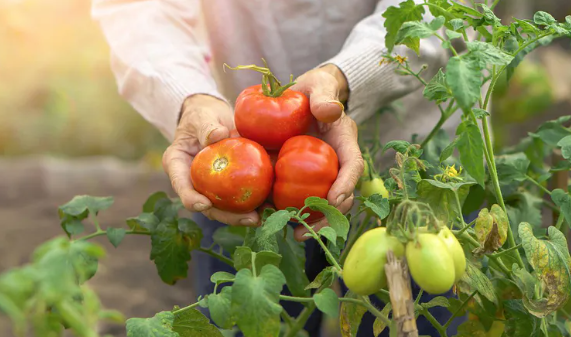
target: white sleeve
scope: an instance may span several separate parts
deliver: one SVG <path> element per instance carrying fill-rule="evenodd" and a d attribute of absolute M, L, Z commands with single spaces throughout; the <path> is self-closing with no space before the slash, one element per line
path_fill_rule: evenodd
<path fill-rule="evenodd" d="M 356 25 L 347 39 L 341 51 L 334 57 L 322 64 L 333 64 L 340 68 L 347 78 L 349 90 L 348 113 L 357 123 L 362 123 L 382 107 L 399 98 L 419 88 L 420 82 L 411 76 L 402 76 L 395 73 L 395 64 L 389 64 L 378 65 L 382 56 L 387 50 L 384 41 L 386 30 L 384 26 L 385 19 L 382 15 L 389 6 L 398 6 L 402 0 L 380 0 L 373 14 L 365 18 Z M 403 56 L 407 56 L 412 68 L 417 70 L 423 64 L 427 64 L 431 70 L 441 63 L 446 54 L 440 46 L 440 40 L 434 37 L 421 40 L 419 57 L 411 50 L 404 46 L 395 46 L 393 53 Z M 427 10 L 424 20 L 431 20 L 432 16 Z M 414 0 L 420 4 L 423 0 Z"/>
<path fill-rule="evenodd" d="M 170 0 L 148 1 L 126 0 L 93 0 L 92 15 L 100 24 L 111 50 L 111 66 L 117 81 L 120 94 L 147 120 L 161 131 L 168 140 L 172 141 L 183 102 L 189 96 L 196 94 L 207 94 L 223 99 L 210 72 L 209 63 L 211 56 L 209 50 L 199 37 L 200 0 Z"/>

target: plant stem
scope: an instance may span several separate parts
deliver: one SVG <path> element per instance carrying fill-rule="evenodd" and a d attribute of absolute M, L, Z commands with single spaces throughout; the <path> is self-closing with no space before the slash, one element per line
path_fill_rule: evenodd
<path fill-rule="evenodd" d="M 89 215 L 93 223 L 96 228 L 97 232 L 103 231 L 102 230 L 98 220 L 97 215 L 94 214 L 90 212 Z"/>
<path fill-rule="evenodd" d="M 514 250 L 516 250 L 522 247 L 522 244 L 518 244 L 518 245 L 509 248 L 498 252 L 493 254 L 490 254 L 489 257 L 493 258 L 497 258 L 505 254 Z"/>
<path fill-rule="evenodd" d="M 454 55 L 458 57 L 459 55 L 455 49 L 449 41 L 445 39 L 440 35 L 436 33 L 434 35 L 443 42 L 449 42 L 450 49 Z"/>
<path fill-rule="evenodd" d="M 462 230 L 464 230 L 468 225 L 466 224 L 462 215 L 462 207 L 457 191 L 454 190 L 453 192 L 455 197 L 457 208 L 458 206 L 458 214 L 460 214 L 460 217 L 462 225 Z"/>
<path fill-rule="evenodd" d="M 232 260 L 227 257 L 223 255 L 206 248 L 202 247 L 195 249 L 197 250 L 207 254 L 223 262 L 232 267 L 234 267 L 234 265 L 233 260 Z M 253 265 L 253 269 L 255 270 L 254 267 Z"/>
<path fill-rule="evenodd" d="M 425 309 L 421 311 L 420 310 L 420 314 L 424 315 L 431 324 L 436 328 L 439 333 L 441 337 L 447 337 L 446 327 L 440 324 L 428 310 L 429 309 Z"/>
<path fill-rule="evenodd" d="M 433 128 L 429 134 L 423 141 L 421 144 L 421 148 L 424 148 L 428 143 L 438 132 L 442 127 L 445 122 L 449 119 L 455 109 L 454 104 L 455 100 L 453 98 L 444 112 L 440 104 L 438 104 L 438 108 L 440 109 L 441 115 L 440 119 L 437 123 Z"/>
<path fill-rule="evenodd" d="M 280 315 L 286 324 L 290 327 L 294 324 L 294 319 L 283 309 Z"/>
<path fill-rule="evenodd" d="M 288 332 L 285 336 L 286 337 L 295 337 L 299 331 L 303 328 L 306 322 L 309 318 L 315 309 L 316 308 L 314 303 L 312 301 L 312 303 L 304 308 L 293 324 L 290 328 Z"/>
<path fill-rule="evenodd" d="M 564 218 L 563 213 L 560 213 L 556 224 L 556 228 L 559 230 L 561 230 L 562 225 L 564 221 Z"/>
<path fill-rule="evenodd" d="M 534 179 L 531 176 L 527 175 L 526 174 L 526 179 L 531 182 L 539 188 L 544 192 L 550 195 L 551 195 L 551 191 L 550 191 Z"/>
<path fill-rule="evenodd" d="M 183 312 L 194 308 L 199 305 L 199 301 L 188 306 L 172 311 L 172 312 L 174 315 L 179 314 Z"/>
<path fill-rule="evenodd" d="M 421 289 L 418 294 L 416 299 L 415 300 L 414 304 L 417 305 L 419 302 L 423 294 L 423 290 Z"/>
<path fill-rule="evenodd" d="M 97 231 L 88 235 L 72 240 L 74 241 L 87 240 L 91 239 L 95 237 L 102 236 L 107 234 L 107 230 L 101 230 L 101 229 Z M 142 235 L 152 235 L 150 234 L 152 233 L 144 231 L 128 230 L 124 233 L 127 235 L 131 234 Z"/>
<path fill-rule="evenodd" d="M 501 271 L 505 273 L 506 275 L 510 275 L 511 274 L 510 270 L 506 267 L 502 260 L 498 258 L 492 254 L 487 254 L 487 255 L 490 259 L 490 261 L 495 263 Z M 473 237 L 466 233 L 462 234 L 462 238 L 466 239 L 469 243 L 476 247 L 480 247 L 480 246 L 479 242 L 474 239 Z"/>
<path fill-rule="evenodd" d="M 456 316 L 467 303 L 467 302 L 474 297 L 477 292 L 478 291 L 473 291 L 471 295 L 462 302 L 462 303 L 449 319 L 443 326 L 446 330 L 451 323 Z"/>
<path fill-rule="evenodd" d="M 306 227 L 316 241 L 317 241 L 331 261 L 336 268 L 341 272 L 342 270 L 341 266 L 339 264 L 333 256 L 329 250 L 323 242 L 320 237 L 313 229 L 313 228 L 306 223 L 301 217 L 297 216 L 296 215 L 297 220 Z"/>
<path fill-rule="evenodd" d="M 367 308 L 373 315 L 382 321 L 388 327 L 391 323 L 389 319 L 383 315 L 381 311 L 380 311 L 373 305 L 371 303 L 368 298 L 369 297 L 361 296 L 361 301 L 363 306 Z"/>
<path fill-rule="evenodd" d="M 340 259 L 340 263 L 343 264 L 351 248 L 355 241 L 359 238 L 366 228 L 371 218 L 371 216 L 367 212 L 362 222 L 360 222 L 358 226 L 356 231 L 352 233 L 347 242 L 345 246 L 345 248 L 341 254 Z"/>

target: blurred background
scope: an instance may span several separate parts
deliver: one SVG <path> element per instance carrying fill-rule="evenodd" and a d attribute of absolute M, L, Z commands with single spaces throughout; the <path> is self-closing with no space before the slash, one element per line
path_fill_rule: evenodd
<path fill-rule="evenodd" d="M 161 155 L 167 144 L 160 134 L 118 96 L 115 82 L 109 68 L 109 50 L 97 25 L 89 16 L 90 1 L 0 0 L 0 273 L 8 268 L 26 263 L 33 248 L 50 237 L 61 234 L 56 208 L 77 194 L 111 195 L 116 198 L 115 206 L 101 215 L 103 223 L 117 227 L 122 225 L 125 218 L 138 214 L 146 197 L 157 190 L 171 191 L 168 181 L 160 167 Z M 570 42 L 563 39 L 530 55 L 518 69 L 509 87 L 500 85 L 493 104 L 494 132 L 499 145 L 509 145 L 535 128 L 539 122 L 571 113 L 571 63 Z M 92 284 L 100 294 L 105 306 L 123 311 L 128 317 L 146 317 L 177 304 L 187 303 L 195 299 L 190 280 L 185 280 L 172 287 L 162 284 L 149 258 L 149 238 L 128 238 L 117 250 L 101 239 L 111 258 L 105 260 Z M 535 11 L 544 10 L 555 15 L 560 22 L 571 13 L 571 2 L 567 0 L 502 0 L 497 10 L 506 24 L 512 16 L 530 19 Z M 12 336 L 6 321 L 0 317 L 0 336 Z M 120 337 L 123 328 L 108 327 L 106 332 Z"/>

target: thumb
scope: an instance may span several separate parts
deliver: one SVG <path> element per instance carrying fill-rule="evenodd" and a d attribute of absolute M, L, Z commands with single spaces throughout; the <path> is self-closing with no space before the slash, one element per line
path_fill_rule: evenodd
<path fill-rule="evenodd" d="M 222 125 L 218 120 L 214 118 L 214 119 L 200 121 L 201 125 L 199 125 L 198 130 L 198 139 L 202 147 L 205 147 L 211 144 L 230 137 L 230 131 L 227 127 Z"/>
<path fill-rule="evenodd" d="M 190 131 L 190 135 L 195 137 L 199 141 L 201 148 L 224 139 L 230 137 L 230 129 L 233 129 L 233 114 L 231 109 L 228 104 L 215 98 L 205 97 L 200 101 L 196 101 L 191 105 L 186 110 L 181 119 L 181 124 L 179 128 Z"/>
<path fill-rule="evenodd" d="M 327 123 L 331 123 L 340 118 L 344 110 L 344 106 L 339 100 L 339 86 L 336 78 L 332 75 L 324 71 L 318 69 L 301 76 L 297 81 L 297 84 L 291 89 L 299 91 L 309 96 L 311 112 L 318 121 Z"/>

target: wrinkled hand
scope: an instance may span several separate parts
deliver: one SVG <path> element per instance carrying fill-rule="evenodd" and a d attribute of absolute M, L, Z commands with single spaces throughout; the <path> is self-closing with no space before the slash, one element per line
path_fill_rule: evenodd
<path fill-rule="evenodd" d="M 175 134 L 175 138 L 172 144 L 168 147 L 163 156 L 163 168 L 170 178 L 173 188 L 180 198 L 185 208 L 191 211 L 201 212 L 210 219 L 231 225 L 256 226 L 260 220 L 257 213 L 238 214 L 220 210 L 212 207 L 212 204 L 208 198 L 194 190 L 190 177 L 190 169 L 193 158 L 197 155 L 200 150 L 208 145 L 237 134 L 235 130 L 233 112 L 230 106 L 221 100 L 207 95 L 194 95 L 187 99 L 183 106 L 181 118 Z"/>
<path fill-rule="evenodd" d="M 339 157 L 340 171 L 327 196 L 328 201 L 343 213 L 348 212 L 353 204 L 353 193 L 358 180 L 363 171 L 364 165 L 358 143 L 358 133 L 356 123 L 344 113 L 343 106 L 340 102 L 347 99 L 348 91 L 346 79 L 340 70 L 335 65 L 327 65 L 321 68 L 314 69 L 299 77 L 292 89 L 302 92 L 309 97 L 311 111 L 317 120 L 317 136 L 333 147 Z M 302 236 L 308 232 L 304 226 L 298 226 L 293 233 L 297 241 L 304 241 L 310 238 Z M 313 225 L 316 232 L 321 228 L 328 225 L 327 221 L 323 219 Z"/>

